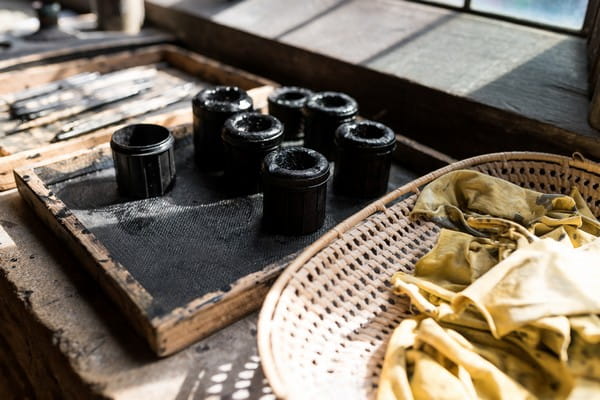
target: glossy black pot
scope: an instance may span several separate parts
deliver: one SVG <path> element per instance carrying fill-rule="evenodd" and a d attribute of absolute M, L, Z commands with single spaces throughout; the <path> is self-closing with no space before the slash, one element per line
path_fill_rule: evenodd
<path fill-rule="evenodd" d="M 273 91 L 268 98 L 268 106 L 269 114 L 279 119 L 282 123 L 284 127 L 284 140 L 288 141 L 299 140 L 304 136 L 303 123 L 303 108 L 312 94 L 310 90 L 298 87 L 282 87 Z"/>
<path fill-rule="evenodd" d="M 358 106 L 356 101 L 346 94 L 337 92 L 322 92 L 314 95 L 308 100 L 303 110 L 304 116 L 304 143 L 306 147 L 316 150 L 326 156 L 329 160 L 333 160 L 334 150 L 334 135 L 337 128 L 344 123 L 354 121 L 358 112 Z"/>
<path fill-rule="evenodd" d="M 137 198 L 145 198 L 164 195 L 170 188 L 175 181 L 175 164 L 173 148 L 174 139 L 169 130 L 163 126 L 148 124 L 134 124 L 119 129 L 112 135 L 110 144 L 112 150 L 118 188 L 122 195 Z"/>
<path fill-rule="evenodd" d="M 301 147 L 287 147 L 270 153 L 265 158 L 262 165 L 263 193 L 263 219 L 267 228 L 275 232 L 290 235 L 301 235 L 311 233 L 319 229 L 324 223 L 326 212 L 326 204 L 327 184 L 330 174 L 330 168 L 329 163 L 323 155 L 313 150 Z"/>
<path fill-rule="evenodd" d="M 240 113 L 231 117 L 225 122 L 222 134 L 222 138 L 224 146 L 225 163 L 224 167 L 226 180 L 232 192 L 246 194 L 260 192 L 261 183 L 261 164 L 266 155 L 279 147 L 283 139 L 283 125 L 278 119 L 272 116 L 256 113 Z"/>
<path fill-rule="evenodd" d="M 375 197 L 384 194 L 387 190 L 393 151 L 396 143 L 394 131 L 379 122 L 365 121 L 346 123 L 337 128 L 335 136 L 336 149 L 333 187 L 335 192 L 340 194 L 357 197 Z"/>
<path fill-rule="evenodd" d="M 253 105 L 251 97 L 243 90 L 237 87 L 227 86 L 218 86 L 212 88 L 204 89 L 195 96 L 192 101 L 194 142 L 196 162 L 200 169 L 214 171 L 223 169 L 224 153 L 221 134 L 225 121 L 235 113 L 252 111 Z"/>

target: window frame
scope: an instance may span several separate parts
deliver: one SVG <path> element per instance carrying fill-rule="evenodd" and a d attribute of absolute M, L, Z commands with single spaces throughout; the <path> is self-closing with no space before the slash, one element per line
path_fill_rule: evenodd
<path fill-rule="evenodd" d="M 560 33 L 565 33 L 577 36 L 587 37 L 590 32 L 597 9 L 599 0 L 588 0 L 588 2 L 582 28 L 578 30 L 558 26 L 541 22 L 528 20 L 515 17 L 477 10 L 471 8 L 471 0 L 465 0 L 462 7 L 439 3 L 433 1 L 423 0 L 404 0 L 406 1 L 415 2 L 462 12 L 475 15 L 482 16 L 523 25 L 547 30 Z"/>

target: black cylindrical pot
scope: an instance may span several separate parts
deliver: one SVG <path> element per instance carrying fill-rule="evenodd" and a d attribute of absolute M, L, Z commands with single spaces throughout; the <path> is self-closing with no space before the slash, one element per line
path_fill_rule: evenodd
<path fill-rule="evenodd" d="M 199 167 L 205 170 L 215 171 L 223 169 L 223 147 L 221 134 L 225 121 L 235 113 L 252 111 L 253 105 L 251 97 L 243 90 L 237 87 L 225 86 L 219 86 L 211 88 L 204 89 L 195 96 L 192 101 L 195 156 L 196 162 Z"/>
<path fill-rule="evenodd" d="M 335 193 L 357 197 L 375 197 L 384 194 L 387 190 L 393 151 L 396 143 L 394 131 L 379 122 L 365 121 L 346 123 L 342 125 L 336 130 L 335 137 L 336 152 L 333 185 Z"/>
<path fill-rule="evenodd" d="M 336 129 L 343 123 L 354 121 L 358 111 L 358 106 L 356 101 L 346 94 L 337 92 L 322 92 L 314 95 L 308 100 L 303 110 L 304 116 L 304 132 L 305 136 L 304 143 L 306 147 L 313 149 L 321 153 L 331 160 L 333 158 L 334 136 Z"/>
<path fill-rule="evenodd" d="M 263 193 L 263 220 L 269 230 L 288 235 L 301 235 L 311 233 L 319 229 L 325 223 L 327 183 L 330 174 L 330 168 L 329 163 L 323 155 L 313 150 L 301 147 L 288 147 L 269 153 L 265 158 L 262 165 Z"/>
<path fill-rule="evenodd" d="M 120 193 L 125 196 L 139 198 L 145 198 L 163 195 L 168 191 L 174 182 L 175 176 L 175 165 L 173 149 L 174 139 L 169 130 L 163 126 L 148 124 L 134 124 L 119 129 L 111 137 L 111 146 L 116 173 L 117 182 Z"/>
<path fill-rule="evenodd" d="M 225 163 L 224 167 L 226 180 L 232 192 L 249 194 L 259 192 L 261 185 L 261 164 L 266 155 L 279 147 L 283 139 L 283 124 L 276 118 L 269 115 L 248 112 L 234 115 L 225 122 L 222 133 L 222 138 L 224 146 Z"/>
<path fill-rule="evenodd" d="M 268 106 L 269 114 L 277 118 L 283 123 L 284 129 L 284 140 L 296 140 L 300 139 L 304 136 L 303 127 L 303 114 L 302 110 L 312 93 L 310 90 L 298 87 L 282 87 L 273 91 L 268 98 Z"/>

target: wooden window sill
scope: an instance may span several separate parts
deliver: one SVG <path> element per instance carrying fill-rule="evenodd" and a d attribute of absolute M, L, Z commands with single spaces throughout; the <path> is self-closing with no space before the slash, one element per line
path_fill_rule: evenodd
<path fill-rule="evenodd" d="M 567 153 L 578 151 L 590 157 L 600 157 L 600 134 L 586 122 L 589 107 L 585 39 L 457 12 L 428 5 L 394 0 L 349 1 L 329 0 L 306 2 L 275 0 L 248 0 L 239 2 L 183 0 L 148 0 L 146 4 L 148 18 L 155 24 L 172 31 L 188 45 L 198 51 L 287 84 L 300 84 L 319 89 L 345 90 L 361 102 L 363 115 L 387 121 L 403 134 L 459 158 L 492 151 L 517 150 L 534 150 Z"/>

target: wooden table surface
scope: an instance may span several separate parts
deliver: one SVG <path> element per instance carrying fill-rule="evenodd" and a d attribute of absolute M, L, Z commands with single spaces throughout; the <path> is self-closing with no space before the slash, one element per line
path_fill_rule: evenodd
<path fill-rule="evenodd" d="M 97 397 L 115 399 L 254 399 L 265 400 L 274 398 L 260 368 L 256 345 L 256 313 L 169 357 L 160 359 L 153 354 L 142 338 L 137 335 L 93 280 L 25 204 L 16 191 L 0 192 L 0 399 L 41 398 L 88 398 Z M 415 150 L 415 143 L 401 141 L 400 150 L 407 150 L 402 158 L 409 161 L 424 152 Z M 416 157 L 416 164 L 423 161 L 421 156 Z"/>
<path fill-rule="evenodd" d="M 96 396 L 118 399 L 246 399 L 273 399 L 259 366 L 255 339 L 257 313 L 253 314 L 184 350 L 170 357 L 161 359 L 154 356 L 143 340 L 136 335 L 118 311 L 71 256 L 64 251 L 61 244 L 36 218 L 13 189 L 0 195 L 0 324 L 3 328 L 0 337 L 0 359 L 4 360 L 0 382 L 10 384 L 12 393 L 8 398 L 36 397 L 43 398 L 84 398 Z M 14 388 L 20 388 L 22 393 L 14 393 Z M 12 354 L 6 352 L 7 347 L 12 349 Z"/>
<path fill-rule="evenodd" d="M 234 398 L 271 399 L 270 390 L 259 367 L 255 340 L 257 314 L 253 314 L 199 343 L 169 358 L 158 359 L 135 333 L 94 282 L 26 206 L 16 190 L 0 193 L 0 328 L 0 399 L 47 398 L 82 398 L 99 397 L 119 399 L 205 399 Z M 14 37 L 12 49 L 0 51 L 0 68 L 18 65 L 19 59 L 31 62 L 42 58 L 45 52 L 55 50 L 61 45 L 28 43 Z M 31 15 L 30 2 L 2 0 L 0 4 L 0 32 L 5 33 L 16 26 L 14 22 L 23 21 Z M 125 45 L 145 44 L 168 41 L 172 37 L 162 32 L 151 30 L 138 39 L 112 33 L 107 44 L 118 48 L 118 39 Z"/>
<path fill-rule="evenodd" d="M 0 398 L 4 399 L 1 387 L 19 387 L 24 392 L 7 398 L 85 398 L 98 397 L 114 399 L 202 399 L 207 400 L 230 399 L 247 399 L 266 400 L 274 398 L 261 370 L 256 343 L 256 326 L 258 313 L 254 313 L 175 354 L 165 358 L 156 357 L 143 338 L 139 336 L 87 272 L 24 202 L 15 189 L 0 193 L 0 328 Z M 390 187 L 399 187 L 417 178 L 414 168 L 409 169 L 394 163 L 390 176 Z"/>

